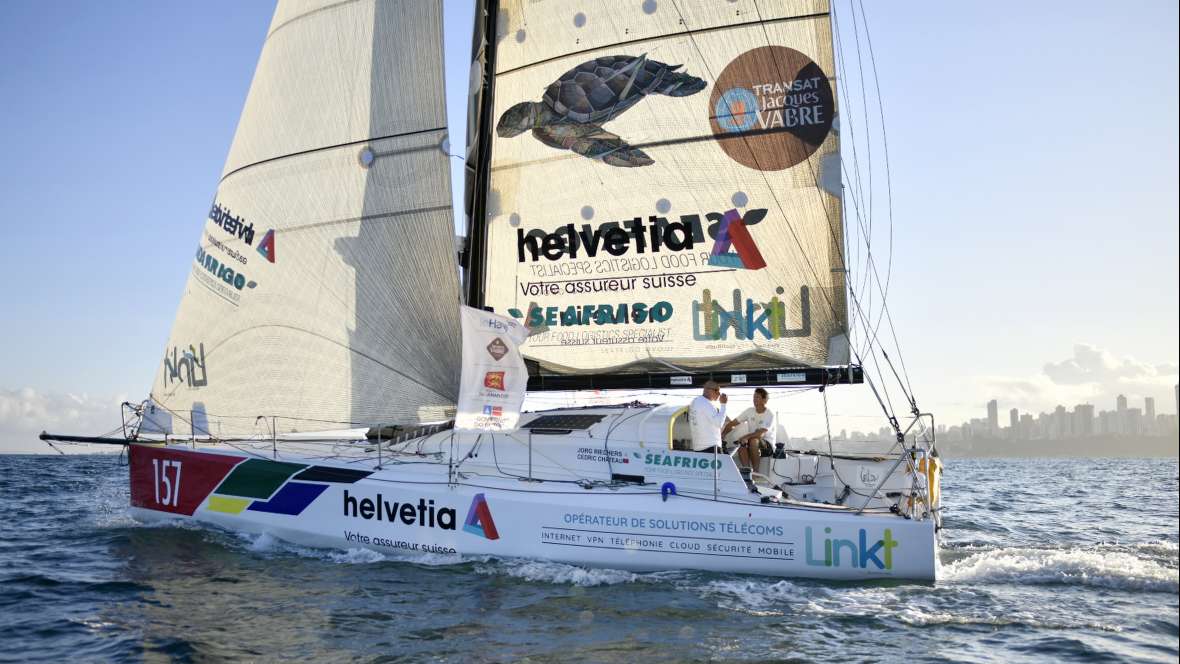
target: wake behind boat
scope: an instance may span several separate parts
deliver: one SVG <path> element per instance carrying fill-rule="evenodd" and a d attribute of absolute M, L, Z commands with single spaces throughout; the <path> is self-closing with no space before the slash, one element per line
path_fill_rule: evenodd
<path fill-rule="evenodd" d="M 310 545 L 396 552 L 527 557 L 634 570 L 695 569 L 840 579 L 935 578 L 940 472 L 932 425 L 895 369 L 911 418 L 904 428 L 865 371 L 864 356 L 879 365 L 885 289 L 867 252 L 868 288 L 883 300 L 875 321 L 850 281 L 845 238 L 865 225 L 845 229 L 840 134 L 832 27 L 826 0 L 786 0 L 751 12 L 707 0 L 619 5 L 608 20 L 592 20 L 570 4 L 477 3 L 466 158 L 466 237 L 453 236 L 443 77 L 440 2 L 279 2 L 219 185 L 190 267 L 190 277 L 149 399 L 137 406 L 120 442 L 130 444 L 131 509 L 140 519 L 188 518 Z M 730 453 L 703 453 L 681 405 L 632 405 L 519 413 L 525 392 L 629 389 L 652 395 L 713 384 L 824 390 L 868 380 L 891 428 L 891 440 L 871 456 L 780 446 L 744 473 Z"/>

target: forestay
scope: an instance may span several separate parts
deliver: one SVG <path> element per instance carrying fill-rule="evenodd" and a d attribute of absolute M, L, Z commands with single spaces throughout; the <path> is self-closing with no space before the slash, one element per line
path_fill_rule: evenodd
<path fill-rule="evenodd" d="M 279 431 L 339 429 L 344 424 L 407 423 L 441 419 L 455 402 L 459 371 L 458 287 L 454 256 L 443 86 L 441 7 L 439 1 L 392 2 L 320 0 L 316 2 L 279 2 L 209 215 L 203 223 L 185 292 L 152 392 L 152 399 L 177 415 L 178 434 L 193 420 L 196 430 L 220 435 L 256 430 L 256 417 L 274 417 Z"/>
<path fill-rule="evenodd" d="M 499 2 L 494 62 L 494 101 L 488 117 L 491 148 L 485 210 L 473 230 L 475 301 L 525 322 L 533 333 L 522 352 L 549 374 L 572 374 L 847 365 L 848 359 L 837 113 L 828 2 L 819 0 L 740 1 L 665 0 L 602 4 Z"/>

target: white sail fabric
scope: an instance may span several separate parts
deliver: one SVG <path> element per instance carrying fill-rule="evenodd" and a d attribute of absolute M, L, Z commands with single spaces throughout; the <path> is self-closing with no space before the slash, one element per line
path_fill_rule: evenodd
<path fill-rule="evenodd" d="M 562 374 L 842 365 L 848 362 L 839 153 L 831 31 L 826 0 L 737 1 L 663 0 L 607 4 L 501 2 L 495 57 L 493 133 L 484 256 L 483 304 L 525 322 L 533 334 L 522 351 L 545 371 Z"/>
<path fill-rule="evenodd" d="M 459 371 L 458 302 L 446 136 L 440 1 L 393 2 L 320 0 L 279 2 L 211 210 L 194 251 L 191 273 L 152 393 L 154 401 L 177 415 L 177 434 L 193 421 L 216 436 L 258 431 L 257 417 L 273 418 L 279 432 L 339 429 L 344 425 L 400 424 L 441 419 L 455 404 Z"/>

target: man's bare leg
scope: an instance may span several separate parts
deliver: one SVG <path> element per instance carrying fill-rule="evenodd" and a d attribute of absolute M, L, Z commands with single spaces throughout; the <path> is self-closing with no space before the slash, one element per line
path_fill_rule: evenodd
<path fill-rule="evenodd" d="M 738 452 L 739 463 L 745 467 L 749 467 L 749 445 L 745 443 L 741 443 Z"/>

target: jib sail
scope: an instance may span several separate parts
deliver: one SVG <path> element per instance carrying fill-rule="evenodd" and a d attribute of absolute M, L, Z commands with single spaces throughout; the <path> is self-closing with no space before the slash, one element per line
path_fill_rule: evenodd
<path fill-rule="evenodd" d="M 441 418 L 454 403 L 458 384 L 458 285 L 455 267 L 444 105 L 441 4 L 437 1 L 393 2 L 320 0 L 316 2 L 279 2 L 217 191 L 193 249 L 191 273 L 152 391 L 153 400 L 175 414 L 178 433 L 188 427 L 218 435 L 257 431 L 255 419 L 275 417 L 279 431 L 338 429 L 347 424 L 407 423 Z"/>

